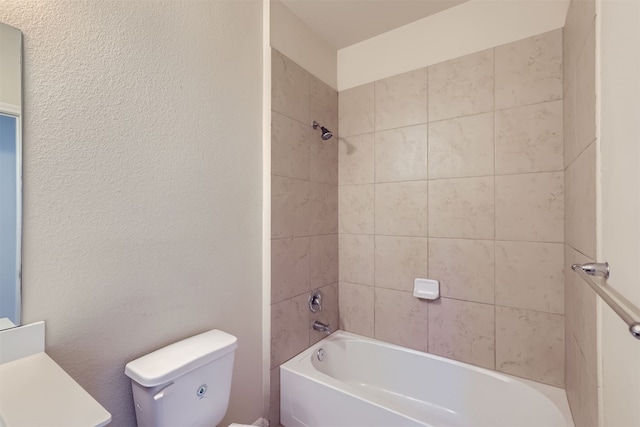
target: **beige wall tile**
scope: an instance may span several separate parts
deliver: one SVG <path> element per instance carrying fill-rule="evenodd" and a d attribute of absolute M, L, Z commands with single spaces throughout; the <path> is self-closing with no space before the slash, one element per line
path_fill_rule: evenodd
<path fill-rule="evenodd" d="M 562 313 L 562 245 L 547 242 L 562 242 L 564 238 L 563 114 L 561 66 L 561 30 L 497 48 L 502 50 L 502 93 L 507 111 L 494 112 L 494 48 L 339 93 L 339 105 L 339 228 L 340 326 L 345 329 L 423 350 L 418 337 L 428 335 L 428 351 L 495 369 L 495 269 L 499 270 L 503 300 L 520 308 Z M 411 296 L 414 277 L 431 277 L 441 280 L 443 299 L 425 304 Z M 525 258 L 536 259 L 549 275 L 533 289 Z M 498 221 L 507 241 L 495 243 Z M 428 321 L 423 333 L 417 319 L 426 313 Z M 495 244 L 501 250 L 501 267 L 496 266 Z M 530 55 L 535 63 L 530 71 L 525 64 Z M 516 364 L 529 366 L 525 354 Z M 428 91 L 422 91 L 423 76 L 428 82 Z M 544 53 L 538 49 L 546 43 L 551 47 Z M 542 243 L 514 242 L 510 240 L 534 240 Z M 415 311 L 422 303 L 429 311 Z M 501 203 L 502 215 L 499 219 L 497 203 Z M 493 178 L 496 173 L 509 175 Z"/>
<path fill-rule="evenodd" d="M 413 283 L 415 278 L 428 278 L 428 238 L 408 237 L 375 236 L 375 286 L 377 287 L 407 291 L 413 291 Z"/>
<path fill-rule="evenodd" d="M 562 80 L 562 29 L 553 31 L 504 45 L 495 49 L 495 73 L 496 101 L 495 105 L 497 110 L 512 107 L 554 100 L 562 98 L 563 91 Z"/>
<path fill-rule="evenodd" d="M 271 304 L 276 303 L 304 293 L 309 291 L 310 287 L 309 273 L 310 269 L 309 237 L 300 237 L 291 239 L 276 239 L 271 241 Z"/>
<path fill-rule="evenodd" d="M 271 370 L 270 375 L 270 396 L 269 425 L 276 426 L 280 426 L 280 370 L 279 366 Z"/>
<path fill-rule="evenodd" d="M 334 185 L 310 182 L 309 185 L 309 231 L 310 235 L 332 234 L 338 232 L 338 187 Z"/>
<path fill-rule="evenodd" d="M 581 264 L 594 261 L 565 244 L 565 307 L 566 335 L 574 337 L 584 359 L 582 369 L 586 369 L 593 378 L 597 378 L 597 308 L 596 304 L 597 296 L 591 289 L 570 267 L 575 263 Z"/>
<path fill-rule="evenodd" d="M 596 144 L 592 143 L 568 168 L 565 173 L 565 224 L 566 242 L 589 257 L 596 258 Z"/>
<path fill-rule="evenodd" d="M 276 176 L 272 176 L 271 188 L 272 190 L 272 238 L 279 238 L 305 236 L 309 233 L 309 183 L 306 181 Z"/>
<path fill-rule="evenodd" d="M 468 55 L 439 64 L 433 65 L 428 68 L 429 92 L 429 121 L 434 121 L 492 111 L 494 107 L 494 53 L 492 49 Z"/>
<path fill-rule="evenodd" d="M 274 49 L 272 49 L 272 109 L 277 112 L 296 120 L 304 124 L 309 123 L 309 73 L 301 67 Z"/>
<path fill-rule="evenodd" d="M 340 318 L 339 323 L 340 329 L 350 332 L 370 337 L 374 337 L 374 288 L 367 286 L 340 282 L 339 287 L 339 312 Z"/>
<path fill-rule="evenodd" d="M 595 110 L 595 45 L 594 41 L 596 8 L 594 0 L 575 0 L 570 2 L 563 34 L 564 74 L 564 141 L 565 189 L 565 287 L 565 314 L 566 392 L 576 426 L 598 426 L 597 347 L 596 296 L 588 286 L 571 268 L 572 264 L 593 261 L 569 246 L 573 245 L 595 257 L 595 146 L 594 141 L 596 133 Z"/>
<path fill-rule="evenodd" d="M 528 172 L 559 171 L 563 170 L 563 100 L 561 100 L 509 109 L 496 112 L 496 174 L 504 174 Z"/>
<path fill-rule="evenodd" d="M 328 324 L 333 332 L 339 329 L 339 312 L 338 283 L 333 283 L 319 288 L 322 295 L 322 310 L 316 313 L 310 313 L 310 341 L 309 345 L 313 345 L 327 336 L 327 334 L 323 332 L 313 330 L 312 326 L 314 321 L 319 321 L 323 323 Z"/>
<path fill-rule="evenodd" d="M 577 62 L 586 40 L 589 33 L 595 26 L 595 19 L 596 13 L 595 0 L 575 0 L 570 2 L 569 9 L 563 31 L 563 52 L 564 58 L 563 63 L 564 75 L 565 93 L 569 84 L 573 82 Z"/>
<path fill-rule="evenodd" d="M 425 352 L 427 351 L 428 313 L 428 303 L 415 297 L 409 292 L 375 288 L 375 338 L 384 341 Z"/>
<path fill-rule="evenodd" d="M 374 83 L 367 84 L 339 92 L 339 130 L 341 137 L 344 137 L 366 133 L 374 132 Z"/>
<path fill-rule="evenodd" d="M 595 52 L 595 29 L 590 33 L 577 64 L 575 82 L 576 87 L 575 110 L 576 130 L 575 139 L 578 154 L 596 139 L 596 65 Z"/>
<path fill-rule="evenodd" d="M 338 245 L 338 234 L 331 234 L 333 235 L 316 236 L 310 237 L 309 248 L 309 262 L 310 288 L 318 288 L 338 281 L 338 258 L 339 254 Z"/>
<path fill-rule="evenodd" d="M 305 180 L 309 180 L 309 127 L 276 112 L 272 112 L 271 131 L 271 142 L 272 174 L 285 177 L 296 178 Z"/>
<path fill-rule="evenodd" d="M 572 335 L 567 336 L 566 356 L 565 360 L 566 366 L 566 393 L 571 409 L 575 426 L 586 426 L 584 427 L 598 426 L 598 389 L 596 377 L 591 375 L 587 368 L 582 354 Z"/>
<path fill-rule="evenodd" d="M 289 359 L 308 347 L 309 343 L 309 333 L 310 329 L 309 320 L 309 311 L 307 303 L 308 296 L 306 293 L 302 295 L 271 305 L 271 367 L 272 369 Z"/>
<path fill-rule="evenodd" d="M 344 234 L 340 234 L 339 239 L 339 281 L 346 282 L 374 286 L 374 236 Z"/>
<path fill-rule="evenodd" d="M 315 77 L 310 75 L 310 113 L 311 115 L 309 125 L 310 133 L 310 181 L 334 184 L 338 185 L 338 95 L 336 91 Z M 316 120 L 333 132 L 334 136 L 331 139 L 324 141 L 320 138 L 320 132 L 310 127 L 312 120 Z"/>
<path fill-rule="evenodd" d="M 553 242 L 564 242 L 564 217 L 563 172 L 552 172 L 503 176 L 496 176 L 496 221 L 496 239 L 503 240 L 515 240 Z"/>
<path fill-rule="evenodd" d="M 313 120 L 315 120 L 333 132 L 335 137 L 338 132 L 338 92 L 314 76 L 310 74 L 310 115 L 309 126 Z M 316 130 L 318 137 L 320 132 Z"/>
<path fill-rule="evenodd" d="M 429 237 L 436 237 L 490 239 L 494 238 L 494 177 L 481 177 L 480 178 L 446 179 L 429 181 L 429 201 L 428 205 L 429 215 Z"/>
<path fill-rule="evenodd" d="M 325 298 L 322 316 L 329 318 L 335 328 L 338 324 L 338 295 L 337 288 L 339 255 L 338 236 L 338 98 L 337 92 L 273 49 L 272 54 L 272 174 L 272 236 L 271 263 L 272 278 L 271 343 L 271 379 L 271 397 L 269 417 L 273 425 L 280 425 L 279 365 L 322 337 L 312 335 L 307 300 L 310 287 L 321 287 Z M 318 132 L 311 130 L 311 116 L 334 132 L 334 138 L 323 142 Z M 373 247 L 370 254 L 373 260 Z"/>
<path fill-rule="evenodd" d="M 375 82 L 375 131 L 413 125 L 427 122 L 427 68 L 423 68 L 394 76 Z"/>
<path fill-rule="evenodd" d="M 494 112 L 470 116 L 431 123 L 429 127 L 429 179 L 494 175 Z"/>
<path fill-rule="evenodd" d="M 575 104 L 576 94 L 576 86 L 573 82 L 567 89 L 563 102 L 563 128 L 564 150 L 564 165 L 565 169 L 569 164 L 573 162 L 579 153 L 579 149 L 576 140 L 576 108 Z"/>
<path fill-rule="evenodd" d="M 374 234 L 374 185 L 341 185 L 339 188 L 339 227 L 340 233 L 369 234 Z"/>
<path fill-rule="evenodd" d="M 494 369 L 495 363 L 494 306 L 472 302 L 442 298 L 429 304 L 429 326 L 428 351 L 431 353 L 487 368 Z"/>
<path fill-rule="evenodd" d="M 496 307 L 496 369 L 506 373 L 560 387 L 564 387 L 564 316 L 533 311 L 502 307 Z"/>
<path fill-rule="evenodd" d="M 311 129 L 310 146 L 310 180 L 316 182 L 326 183 L 338 185 L 338 138 L 337 134 L 329 140 L 323 141 L 318 133 Z"/>
<path fill-rule="evenodd" d="M 375 182 L 382 182 L 422 180 L 427 179 L 427 165 L 428 137 L 427 124 L 376 132 L 375 137 Z"/>
<path fill-rule="evenodd" d="M 374 183 L 374 133 L 365 134 L 352 136 L 341 138 L 339 144 L 339 185 L 360 184 Z"/>
<path fill-rule="evenodd" d="M 427 219 L 428 185 L 427 181 L 414 181 L 416 182 L 383 183 L 375 185 L 375 234 L 414 236 L 427 236 Z"/>
<path fill-rule="evenodd" d="M 494 242 L 485 240 L 443 239 L 433 239 L 429 240 L 429 278 L 440 280 L 441 292 L 442 296 L 456 299 L 493 304 L 494 300 Z"/>
<path fill-rule="evenodd" d="M 496 264 L 495 268 L 496 280 L 496 304 L 503 306 L 534 310 L 550 313 L 564 314 L 564 245 L 560 243 L 515 242 L 496 241 Z"/>

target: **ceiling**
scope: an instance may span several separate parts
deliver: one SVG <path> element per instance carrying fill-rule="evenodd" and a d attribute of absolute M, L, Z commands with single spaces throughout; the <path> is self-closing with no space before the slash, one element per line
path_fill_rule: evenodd
<path fill-rule="evenodd" d="M 447 9 L 462 3 L 468 0 L 281 0 L 283 4 L 295 14 L 314 32 L 324 39 L 328 44 L 337 49 L 343 48 Z"/>

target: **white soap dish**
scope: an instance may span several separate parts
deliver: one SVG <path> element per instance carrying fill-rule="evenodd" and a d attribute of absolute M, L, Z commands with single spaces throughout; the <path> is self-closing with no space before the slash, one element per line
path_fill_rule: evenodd
<path fill-rule="evenodd" d="M 431 300 L 435 300 L 440 298 L 440 286 L 438 280 L 419 278 L 414 278 L 414 288 L 413 295 L 418 298 L 422 299 Z"/>

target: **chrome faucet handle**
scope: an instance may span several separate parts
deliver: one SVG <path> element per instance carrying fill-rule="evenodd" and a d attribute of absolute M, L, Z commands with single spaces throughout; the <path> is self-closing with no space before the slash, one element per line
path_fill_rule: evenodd
<path fill-rule="evenodd" d="M 321 293 L 318 289 L 314 289 L 316 290 L 311 291 L 308 301 L 309 308 L 312 313 L 316 313 L 322 310 L 322 297 Z"/>

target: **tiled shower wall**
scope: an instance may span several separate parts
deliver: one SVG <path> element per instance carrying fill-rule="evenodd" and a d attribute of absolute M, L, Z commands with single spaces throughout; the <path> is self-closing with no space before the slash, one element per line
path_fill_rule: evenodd
<path fill-rule="evenodd" d="M 339 231 L 340 325 L 342 329 L 557 386 L 564 386 L 564 207 L 562 30 L 558 30 L 347 90 L 339 93 Z M 442 299 L 427 303 L 411 296 L 414 277 L 434 278 L 441 281 Z"/>
<path fill-rule="evenodd" d="M 573 0 L 570 4 L 564 32 L 564 129 L 565 137 L 564 154 L 566 202 L 565 213 L 565 270 L 566 350 L 566 389 L 576 426 L 598 426 L 597 367 L 597 339 L 596 294 L 569 267 L 574 263 L 584 263 L 596 260 L 596 139 L 595 0 Z"/>
<path fill-rule="evenodd" d="M 323 338 L 323 334 L 310 328 L 315 319 L 329 324 L 337 330 L 338 320 L 338 171 L 338 93 L 277 51 L 272 49 L 272 161 L 271 188 L 272 192 L 271 301 L 271 397 L 270 425 L 279 425 L 279 365 Z M 318 287 L 323 295 L 323 310 L 312 315 L 307 304 L 309 292 Z M 316 120 L 334 132 L 334 137 L 326 142 L 320 138 L 320 132 L 311 128 L 311 120 Z"/>

